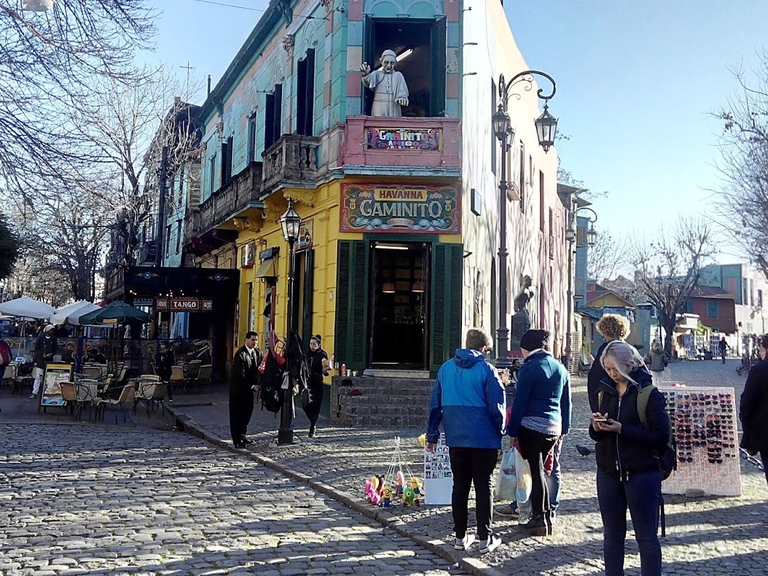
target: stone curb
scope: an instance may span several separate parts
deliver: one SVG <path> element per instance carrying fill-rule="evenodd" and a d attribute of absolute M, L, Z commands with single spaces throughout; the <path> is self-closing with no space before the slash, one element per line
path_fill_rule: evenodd
<path fill-rule="evenodd" d="M 209 433 L 192 418 L 182 412 L 178 412 L 172 407 L 166 406 L 167 411 L 171 414 L 176 428 L 183 432 L 202 439 L 218 447 L 239 455 L 244 456 L 294 480 L 302 483 L 364 516 L 379 523 L 384 526 L 411 540 L 415 543 L 475 576 L 505 576 L 503 573 L 489 566 L 477 558 L 462 555 L 444 541 L 425 538 L 413 531 L 409 525 L 390 513 L 370 506 L 365 502 L 345 496 L 331 486 L 314 480 L 309 476 L 287 467 L 265 456 L 251 452 L 246 449 L 238 449 L 228 442 Z"/>

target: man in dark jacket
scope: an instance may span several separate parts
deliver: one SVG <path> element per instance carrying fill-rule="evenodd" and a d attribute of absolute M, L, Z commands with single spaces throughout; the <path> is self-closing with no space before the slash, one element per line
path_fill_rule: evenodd
<path fill-rule="evenodd" d="M 258 367 L 262 358 L 261 353 L 257 347 L 258 335 L 253 331 L 248 331 L 245 336 L 244 345 L 238 349 L 234 356 L 229 391 L 229 408 L 231 437 L 236 448 L 243 448 L 251 442 L 246 436 L 249 422 L 252 415 L 254 399 L 253 392 L 258 390 Z"/>
<path fill-rule="evenodd" d="M 167 384 L 168 397 L 169 401 L 173 401 L 173 393 L 172 384 L 170 380 L 175 362 L 175 356 L 167 341 L 161 341 L 155 359 L 157 374 L 160 377 L 161 381 Z"/>
<path fill-rule="evenodd" d="M 762 336 L 758 341 L 758 350 L 761 360 L 750 369 L 740 401 L 740 409 L 739 414 L 743 432 L 741 446 L 752 455 L 760 453 L 764 466 L 766 480 L 768 480 L 768 427 L 766 423 L 768 419 L 768 336 Z"/>
<path fill-rule="evenodd" d="M 53 361 L 53 358 L 58 349 L 58 342 L 54 334 L 55 330 L 55 326 L 48 324 L 38 336 L 34 349 L 35 367 L 35 377 L 33 387 L 33 392 L 30 398 L 36 398 L 40 392 L 41 385 L 44 375 L 46 364 Z"/>
<path fill-rule="evenodd" d="M 474 536 L 466 534 L 468 519 L 468 496 L 473 482 L 476 495 L 477 534 L 480 540 L 480 553 L 492 551 L 500 545 L 501 539 L 491 532 L 492 511 L 491 504 L 491 476 L 496 464 L 505 422 L 506 406 L 504 387 L 495 368 L 485 361 L 484 352 L 491 347 L 490 337 L 481 330 L 469 329 L 466 338 L 466 348 L 456 350 L 455 357 L 441 366 L 434 384 L 430 405 L 426 450 L 434 453 L 440 435 L 439 424 L 443 424 L 453 477 L 452 507 L 456 548 L 467 550 L 474 540 Z"/>

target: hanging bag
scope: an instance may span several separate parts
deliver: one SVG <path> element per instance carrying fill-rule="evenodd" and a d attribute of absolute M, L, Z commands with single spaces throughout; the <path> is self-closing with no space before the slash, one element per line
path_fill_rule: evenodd
<path fill-rule="evenodd" d="M 517 482 L 515 449 L 511 448 L 504 452 L 502 458 L 497 475 L 495 484 L 494 497 L 495 500 L 511 502 L 516 500 Z"/>

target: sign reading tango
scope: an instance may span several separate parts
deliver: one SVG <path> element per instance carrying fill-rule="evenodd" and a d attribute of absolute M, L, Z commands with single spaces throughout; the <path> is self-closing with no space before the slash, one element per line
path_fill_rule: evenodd
<path fill-rule="evenodd" d="M 340 232 L 369 232 L 455 234 L 460 233 L 460 191 L 455 186 L 413 185 L 366 185 L 348 184 L 342 186 L 342 204 L 340 214 Z"/>
<path fill-rule="evenodd" d="M 442 151 L 442 128 L 379 128 L 367 127 L 366 141 L 368 149 L 408 151 L 412 150 L 431 151 Z"/>

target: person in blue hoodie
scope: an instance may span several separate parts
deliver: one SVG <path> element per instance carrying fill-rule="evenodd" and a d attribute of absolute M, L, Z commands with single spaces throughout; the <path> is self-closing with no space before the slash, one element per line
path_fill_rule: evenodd
<path fill-rule="evenodd" d="M 532 478 L 531 497 L 532 515 L 528 523 L 518 525 L 518 530 L 526 534 L 540 536 L 551 535 L 553 531 L 548 487 L 544 465 L 549 453 L 553 449 L 559 438 L 569 432 L 571 421 L 571 396 L 569 375 L 565 367 L 548 352 L 550 333 L 545 330 L 532 329 L 523 334 L 520 345 L 523 353 L 524 361 L 520 369 L 507 434 L 517 441 L 521 455 L 530 465 Z"/>
<path fill-rule="evenodd" d="M 442 422 L 448 448 L 453 479 L 452 508 L 455 536 L 455 548 L 468 550 L 475 537 L 467 534 L 469 493 L 472 483 L 475 487 L 477 531 L 481 553 L 492 551 L 502 543 L 500 537 L 492 533 L 491 480 L 501 446 L 506 410 L 505 390 L 497 370 L 485 360 L 484 353 L 491 348 L 490 337 L 479 329 L 469 329 L 465 341 L 466 348 L 456 350 L 455 357 L 442 365 L 435 380 L 430 403 L 426 450 L 434 453 L 440 434 L 439 427 Z"/>

